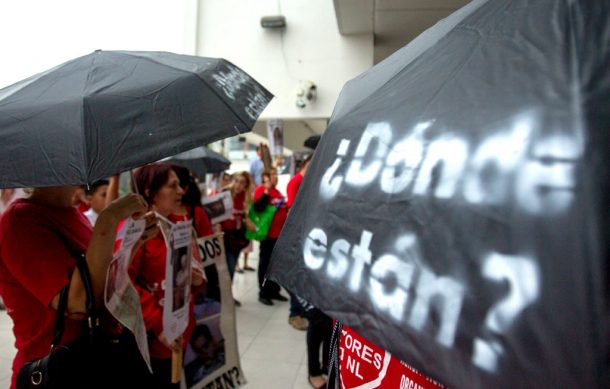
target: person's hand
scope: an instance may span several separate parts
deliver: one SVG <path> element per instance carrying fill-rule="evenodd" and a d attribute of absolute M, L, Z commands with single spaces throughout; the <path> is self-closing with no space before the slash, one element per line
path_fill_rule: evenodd
<path fill-rule="evenodd" d="M 136 194 L 131 193 L 113 201 L 104 208 L 99 216 L 105 215 L 112 216 L 117 222 L 131 216 L 133 219 L 138 219 L 144 215 L 147 211 L 147 204 L 143 197 Z"/>
<path fill-rule="evenodd" d="M 247 218 L 245 220 L 245 225 L 248 230 L 252 232 L 253 232 L 257 230 L 257 226 L 253 223 L 251 219 Z"/>
<path fill-rule="evenodd" d="M 158 339 L 167 347 L 171 350 L 177 352 L 181 352 L 182 350 L 183 339 L 182 335 L 177 338 L 171 343 L 170 344 L 165 336 L 164 332 L 163 332 L 159 335 Z"/>

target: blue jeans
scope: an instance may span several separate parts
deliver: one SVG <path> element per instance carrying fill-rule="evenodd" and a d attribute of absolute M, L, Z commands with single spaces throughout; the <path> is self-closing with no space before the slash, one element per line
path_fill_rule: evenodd
<path fill-rule="evenodd" d="M 227 265 L 231 280 L 233 280 L 236 264 L 240 253 L 234 253 L 228 250 L 227 251 L 225 246 L 225 250 Z"/>

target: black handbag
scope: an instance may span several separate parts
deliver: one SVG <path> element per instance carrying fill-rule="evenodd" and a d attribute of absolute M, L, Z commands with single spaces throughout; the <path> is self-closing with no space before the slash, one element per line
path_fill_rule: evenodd
<path fill-rule="evenodd" d="M 244 226 L 240 229 L 236 230 L 228 230 L 224 232 L 224 239 L 226 250 L 235 253 L 239 253 L 243 249 L 249 245 L 250 241 L 246 237 L 246 230 Z"/>
<path fill-rule="evenodd" d="M 93 292 L 85 256 L 81 255 L 75 258 L 86 292 L 86 319 L 82 323 L 83 328 L 81 336 L 64 345 L 59 345 L 64 328 L 64 314 L 67 304 L 69 284 L 61 291 L 57 312 L 55 330 L 50 352 L 46 356 L 28 362 L 19 371 L 16 382 L 16 389 L 97 389 L 138 387 L 152 377 L 139 353 L 135 340 L 129 331 L 125 330 L 120 334 L 111 334 L 102 329 L 94 305 Z"/>

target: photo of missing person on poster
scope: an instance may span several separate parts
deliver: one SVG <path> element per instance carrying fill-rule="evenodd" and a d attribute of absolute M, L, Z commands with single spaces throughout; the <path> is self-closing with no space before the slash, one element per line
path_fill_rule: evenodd
<path fill-rule="evenodd" d="M 175 249 L 172 253 L 173 279 L 173 304 L 172 311 L 176 311 L 182 308 L 186 302 L 186 290 L 190 283 L 188 277 L 191 270 L 188 254 L 188 247 L 186 246 Z"/>
<path fill-rule="evenodd" d="M 225 366 L 225 341 L 220 328 L 220 314 L 209 317 L 197 324 L 186 348 L 184 360 L 184 369 L 187 387 L 193 386 L 212 373 Z"/>

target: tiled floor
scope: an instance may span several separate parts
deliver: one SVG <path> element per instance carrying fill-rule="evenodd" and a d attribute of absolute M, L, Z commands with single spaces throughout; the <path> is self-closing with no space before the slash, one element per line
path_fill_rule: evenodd
<path fill-rule="evenodd" d="M 287 324 L 289 302 L 275 302 L 275 306 L 265 306 L 257 301 L 258 288 L 256 272 L 246 272 L 242 274 L 236 273 L 234 281 L 234 297 L 242 302 L 242 307 L 236 308 L 238 341 L 242 367 L 248 383 L 245 388 L 260 389 L 303 389 L 310 388 L 307 379 L 307 363 L 305 337 L 305 331 L 297 331 Z M 6 311 L 0 311 L 0 389 L 9 388 L 12 360 L 15 353 L 11 319 L 7 316 Z M 249 259 L 249 266 L 258 267 L 257 257 Z"/>

